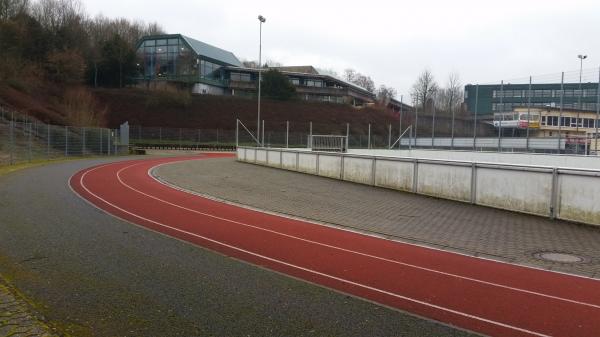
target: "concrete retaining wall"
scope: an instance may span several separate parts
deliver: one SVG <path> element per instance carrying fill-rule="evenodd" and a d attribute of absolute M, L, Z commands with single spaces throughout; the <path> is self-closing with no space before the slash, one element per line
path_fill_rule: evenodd
<path fill-rule="evenodd" d="M 466 202 L 492 207 L 591 224 L 600 225 L 600 169 L 578 169 L 555 166 L 535 165 L 517 165 L 501 163 L 406 157 L 376 156 L 322 152 L 299 151 L 286 149 L 240 147 L 237 151 L 237 161 L 252 163 L 318 175 L 326 177 Z M 538 162 L 562 162 L 562 160 L 536 156 Z M 461 156 L 475 158 L 482 153 L 465 153 Z M 433 151 L 417 152 L 413 150 L 412 154 L 429 154 L 443 151 Z M 503 162 L 515 157 L 507 157 L 502 158 Z M 581 161 L 591 166 L 593 161 Z"/>

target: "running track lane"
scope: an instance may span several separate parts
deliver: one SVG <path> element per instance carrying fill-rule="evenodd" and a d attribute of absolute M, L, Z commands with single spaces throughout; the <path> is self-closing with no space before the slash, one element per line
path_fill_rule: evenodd
<path fill-rule="evenodd" d="M 160 184 L 148 172 L 158 165 L 178 161 L 230 157 L 230 154 L 209 154 L 201 156 L 140 160 L 112 163 L 89 168 L 76 173 L 69 181 L 73 190 L 94 205 L 115 216 L 148 228 L 239 259 L 321 285 L 462 328 L 494 336 L 600 336 L 600 282 L 596 280 L 486 260 L 388 240 L 268 214 L 218 202 Z"/>

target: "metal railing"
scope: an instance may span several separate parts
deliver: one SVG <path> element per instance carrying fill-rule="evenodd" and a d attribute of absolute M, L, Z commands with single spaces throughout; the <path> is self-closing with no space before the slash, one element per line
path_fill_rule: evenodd
<path fill-rule="evenodd" d="M 112 155 L 127 151 L 119 143 L 119 133 L 114 130 L 105 128 L 91 127 L 62 126 L 43 123 L 13 111 L 0 107 L 0 165 L 9 165 L 40 160 L 48 160 L 76 156 L 107 155 Z"/>

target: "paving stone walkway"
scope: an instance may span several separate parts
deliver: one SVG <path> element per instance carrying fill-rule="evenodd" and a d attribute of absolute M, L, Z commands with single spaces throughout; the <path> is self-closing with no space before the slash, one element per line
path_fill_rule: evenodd
<path fill-rule="evenodd" d="M 176 163 L 159 167 L 154 173 L 162 179 L 177 186 L 224 200 L 266 210 L 329 224 L 351 228 L 406 242 L 411 242 L 477 256 L 591 277 L 600 278 L 600 228 L 468 204 L 346 182 L 299 173 L 237 162 L 229 158 Z M 582 258 L 582 262 L 575 263 L 553 262 L 540 259 L 540 252 L 546 252 L 574 254 Z"/>
<path fill-rule="evenodd" d="M 16 295 L 8 285 L 4 284 L 0 278 L 0 336 L 9 337 L 58 337 L 58 335 L 51 332 L 50 328 L 34 315 L 32 310 L 27 303 Z"/>

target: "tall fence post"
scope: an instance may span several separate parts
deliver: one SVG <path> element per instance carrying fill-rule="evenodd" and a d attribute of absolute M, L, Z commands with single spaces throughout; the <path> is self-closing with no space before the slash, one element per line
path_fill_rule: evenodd
<path fill-rule="evenodd" d="M 600 66 L 599 69 L 599 73 L 597 89 L 597 95 L 596 110 L 595 131 L 594 137 L 595 139 L 595 145 L 594 149 L 597 156 L 600 155 L 600 150 L 598 147 L 598 138 L 600 110 Z"/>
<path fill-rule="evenodd" d="M 47 159 L 51 158 L 50 157 L 50 147 L 51 141 L 50 124 L 47 124 Z"/>
<path fill-rule="evenodd" d="M 349 127 L 349 123 L 346 123 L 346 150 L 348 150 L 349 146 L 349 138 L 350 132 Z"/>
<path fill-rule="evenodd" d="M 474 127 L 473 136 L 473 151 L 476 151 L 477 130 L 477 125 L 478 105 L 478 100 L 479 84 L 477 84 L 476 87 L 475 107 L 475 110 L 473 122 Z"/>
<path fill-rule="evenodd" d="M 399 121 L 399 134 L 398 149 L 401 149 L 401 140 L 403 131 L 402 127 L 403 109 L 403 95 L 401 95 L 400 100 L 401 105 L 400 103 Z"/>
<path fill-rule="evenodd" d="M 107 155 L 110 155 L 111 139 L 111 130 L 109 129 L 107 129 Z"/>
<path fill-rule="evenodd" d="M 564 70 L 561 74 L 560 99 L 559 115 L 558 122 L 558 146 L 557 144 L 558 150 L 559 155 L 561 151 L 561 139 L 562 137 L 561 130 L 563 122 L 563 116 L 562 118 L 563 110 L 564 86 Z"/>
<path fill-rule="evenodd" d="M 413 129 L 411 124 L 409 131 L 409 150 L 412 150 L 412 139 Z"/>
<path fill-rule="evenodd" d="M 182 130 L 183 129 L 179 128 L 179 149 L 183 148 L 182 147 Z"/>
<path fill-rule="evenodd" d="M 262 147 L 265 147 L 265 121 L 263 118 L 262 122 L 262 126 L 261 130 L 262 136 L 261 135 L 262 141 Z"/>
<path fill-rule="evenodd" d="M 388 149 L 391 149 L 391 132 L 392 128 L 391 124 L 389 124 L 388 139 Z"/>
<path fill-rule="evenodd" d="M 9 130 L 9 140 L 10 144 L 9 159 L 9 163 L 11 166 L 14 162 L 14 112 L 11 111 L 11 120 L 9 124 L 10 125 Z"/>
<path fill-rule="evenodd" d="M 431 145 L 431 149 L 435 148 L 434 147 L 435 131 L 435 112 L 436 114 L 435 108 L 435 104 L 432 104 L 433 111 L 432 112 L 432 128 Z M 435 102 L 435 98 L 434 96 L 433 102 Z"/>
<path fill-rule="evenodd" d="M 416 104 L 415 105 L 415 113 L 414 134 L 414 138 L 415 144 L 414 142 L 415 149 L 417 145 L 417 141 L 418 123 L 418 99 L 415 99 Z M 411 130 L 412 132 L 412 129 Z"/>
<path fill-rule="evenodd" d="M 313 128 L 312 121 L 310 121 L 309 124 L 309 136 L 308 141 L 307 148 L 311 148 L 312 146 L 312 140 Z"/>
<path fill-rule="evenodd" d="M 369 122 L 368 127 L 368 142 L 367 140 L 368 145 L 368 149 L 371 149 L 371 125 Z"/>
<path fill-rule="evenodd" d="M 84 127 L 82 127 L 82 155 L 85 155 L 86 145 L 86 128 Z"/>
<path fill-rule="evenodd" d="M 65 156 L 68 156 L 68 126 L 65 126 Z"/>
<path fill-rule="evenodd" d="M 503 98 L 504 94 L 503 92 L 504 82 L 502 79 L 501 83 L 500 92 L 500 102 L 499 107 L 500 105 L 500 110 L 498 122 L 498 152 L 502 151 L 501 141 L 502 133 L 502 122 L 504 118 L 504 110 Z"/>
<path fill-rule="evenodd" d="M 29 122 L 28 138 L 28 161 L 31 162 L 32 158 L 32 124 L 33 123 Z"/>
<path fill-rule="evenodd" d="M 236 149 L 239 147 L 239 119 L 236 119 L 236 131 L 235 135 Z"/>
<path fill-rule="evenodd" d="M 531 92 L 532 86 L 532 76 L 530 76 L 529 79 L 528 94 L 527 115 L 527 122 L 526 127 L 527 125 L 526 132 L 526 152 L 529 152 L 530 132 L 530 127 L 531 119 L 530 115 L 531 105 L 531 100 L 532 96 Z"/>
<path fill-rule="evenodd" d="M 454 105 L 452 105 L 450 106 L 452 118 L 451 125 L 451 150 L 455 149 L 454 148 L 454 144 L 455 124 L 455 110 Z"/>
<path fill-rule="evenodd" d="M 285 140 L 286 148 L 289 148 L 289 121 L 286 121 L 286 136 Z"/>

